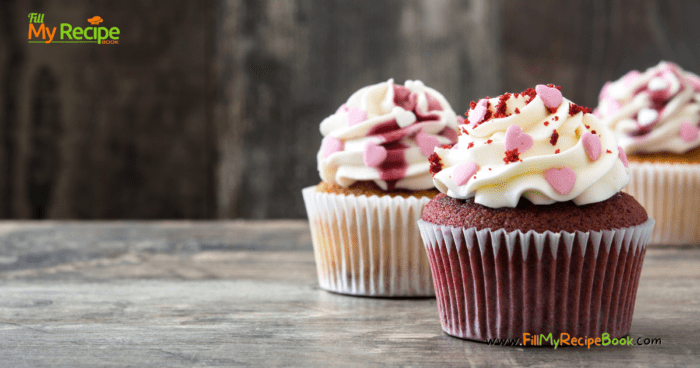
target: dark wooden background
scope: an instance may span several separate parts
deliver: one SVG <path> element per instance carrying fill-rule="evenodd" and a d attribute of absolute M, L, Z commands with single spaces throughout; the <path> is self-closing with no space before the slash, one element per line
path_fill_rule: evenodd
<path fill-rule="evenodd" d="M 359 87 L 388 79 L 419 79 L 442 92 L 460 114 L 471 100 L 546 83 L 561 84 L 565 97 L 593 107 L 601 85 L 633 68 L 643 69 L 665 59 L 700 73 L 700 1 L 625 0 L 465 1 L 443 0 L 330 0 L 78 1 L 67 2 L 0 0 L 0 218 L 304 218 L 301 188 L 319 182 L 315 156 L 321 140 L 317 125 Z M 28 44 L 26 38 L 29 12 L 45 13 L 45 23 L 53 27 L 65 22 L 77 25 L 98 14 L 106 25 L 121 28 L 120 45 Z"/>

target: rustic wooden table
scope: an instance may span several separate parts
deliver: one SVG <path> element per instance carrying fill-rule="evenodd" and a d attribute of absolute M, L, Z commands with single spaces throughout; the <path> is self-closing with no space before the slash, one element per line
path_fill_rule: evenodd
<path fill-rule="evenodd" d="M 296 366 L 562 366 L 669 366 L 700 365 L 700 248 L 654 248 L 647 252 L 630 336 L 660 338 L 663 344 L 650 346 L 581 348 L 531 348 L 491 346 L 450 337 L 441 332 L 435 299 L 376 299 L 341 296 L 318 289 L 308 226 L 305 221 L 237 222 L 3 222 L 0 226 L 0 367 L 91 367 L 136 366 L 140 367 L 261 366 L 291 365 Z"/>

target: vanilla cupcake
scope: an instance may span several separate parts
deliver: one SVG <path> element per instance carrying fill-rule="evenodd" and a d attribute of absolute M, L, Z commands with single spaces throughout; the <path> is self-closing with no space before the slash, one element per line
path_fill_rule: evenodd
<path fill-rule="evenodd" d="M 700 77 L 684 70 L 672 63 L 662 62 L 642 73 L 633 70 L 617 81 L 606 83 L 600 94 L 598 107 L 595 112 L 619 137 L 620 146 L 625 150 L 629 163 L 631 178 L 626 190 L 641 202 L 657 223 L 652 238 L 652 244 L 700 244 L 700 216 L 697 216 L 700 201 Z"/>
<path fill-rule="evenodd" d="M 605 333 L 616 339 L 629 333 L 642 263 L 654 222 L 631 196 L 620 191 L 628 181 L 628 169 L 614 136 L 589 110 L 563 98 L 557 86 L 538 85 L 536 89 L 471 103 L 467 124 L 462 126 L 458 144 L 437 149 L 430 159 L 435 185 L 442 192 L 425 206 L 419 225 L 432 268 L 441 324 L 444 331 L 452 336 L 483 341 L 495 338 L 523 338 L 524 334 L 539 335 L 567 333 L 573 337 L 598 337 Z"/>
<path fill-rule="evenodd" d="M 408 81 L 402 86 L 389 81 L 357 90 L 336 112 L 321 123 L 320 130 L 324 138 L 318 154 L 318 167 L 322 183 L 302 190 L 309 219 L 320 286 L 326 290 L 347 294 L 370 296 L 433 296 L 434 292 L 428 260 L 423 249 L 416 223 L 425 204 L 438 193 L 433 184 L 428 157 L 436 147 L 456 142 L 458 118 L 442 95 L 419 81 Z"/>

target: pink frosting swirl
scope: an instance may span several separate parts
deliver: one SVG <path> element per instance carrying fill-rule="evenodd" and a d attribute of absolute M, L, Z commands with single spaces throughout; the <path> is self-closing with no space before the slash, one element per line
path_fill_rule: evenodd
<path fill-rule="evenodd" d="M 403 189 L 412 190 L 424 190 L 434 187 L 427 157 L 439 146 L 456 143 L 458 118 L 443 95 L 418 81 L 406 81 L 403 86 L 397 85 L 391 80 L 357 90 L 336 112 L 321 123 L 320 129 L 324 139 L 317 157 L 320 176 L 325 181 L 347 187 L 358 181 L 372 181 L 385 190 Z"/>

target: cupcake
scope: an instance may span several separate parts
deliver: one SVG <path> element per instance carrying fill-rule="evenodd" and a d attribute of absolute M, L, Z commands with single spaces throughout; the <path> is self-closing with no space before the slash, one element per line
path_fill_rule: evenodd
<path fill-rule="evenodd" d="M 639 200 L 657 222 L 651 241 L 654 244 L 700 244 L 700 218 L 698 211 L 700 204 L 700 77 L 668 62 L 662 62 L 642 73 L 633 70 L 617 81 L 606 83 L 601 92 L 596 113 L 606 125 L 616 133 L 629 161 L 630 182 L 625 190 Z"/>
<path fill-rule="evenodd" d="M 302 190 L 310 225 L 320 288 L 338 293 L 368 296 L 405 297 L 434 296 L 429 263 L 421 242 L 417 225 L 423 206 L 439 192 L 434 188 L 428 158 L 436 147 L 456 143 L 458 118 L 441 94 L 418 81 L 408 81 L 402 86 L 390 81 L 365 87 L 354 93 L 336 112 L 321 123 L 322 145 L 318 153 L 318 167 L 322 183 Z"/>
<path fill-rule="evenodd" d="M 563 98 L 559 87 L 538 85 L 536 89 L 473 102 L 456 145 L 436 149 L 430 160 L 435 185 L 441 192 L 426 205 L 419 226 L 432 269 L 441 324 L 444 331 L 452 336 L 482 341 L 494 338 L 513 338 L 552 333 L 556 340 L 564 332 L 573 337 L 600 337 L 604 332 L 617 339 L 629 332 L 640 271 L 654 221 L 648 218 L 642 206 L 629 195 L 619 191 L 628 182 L 628 167 L 613 135 L 589 110 Z"/>

